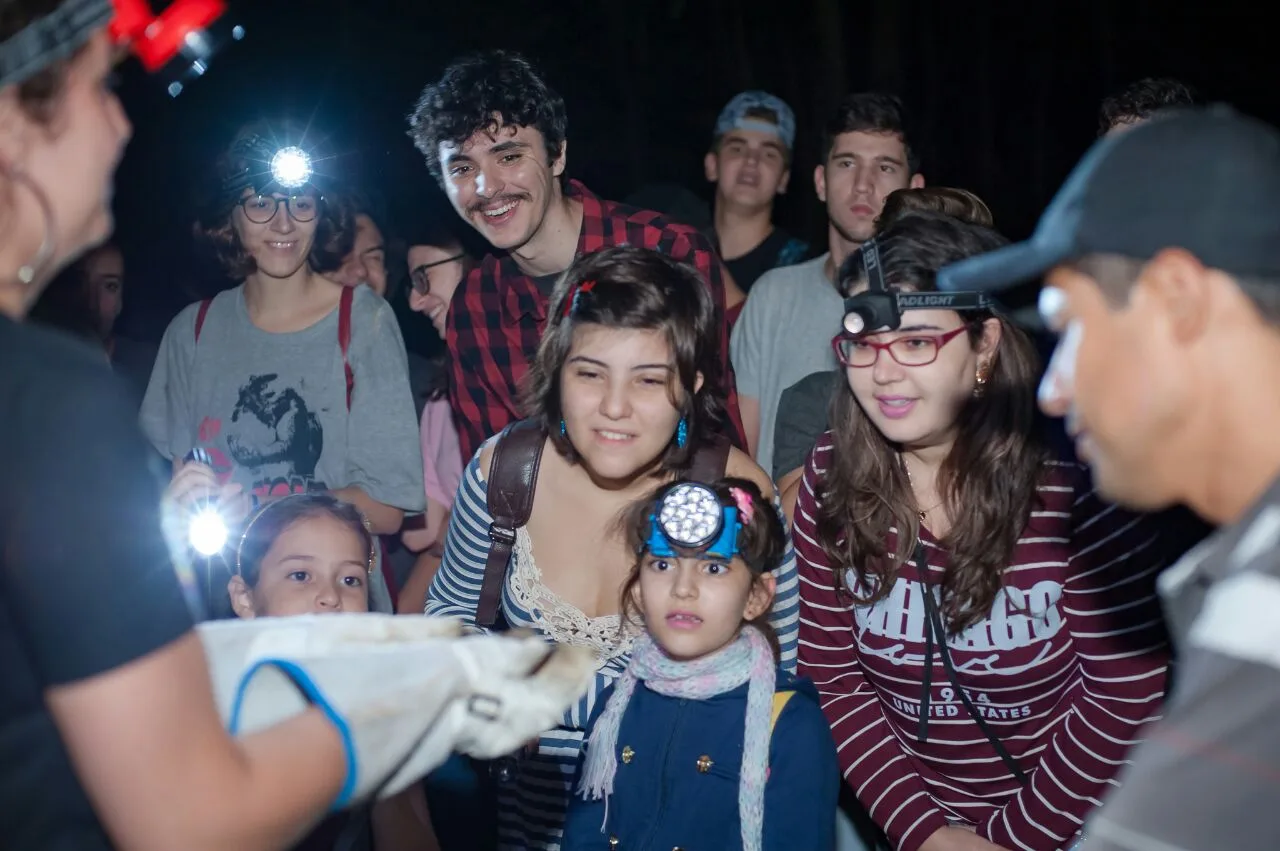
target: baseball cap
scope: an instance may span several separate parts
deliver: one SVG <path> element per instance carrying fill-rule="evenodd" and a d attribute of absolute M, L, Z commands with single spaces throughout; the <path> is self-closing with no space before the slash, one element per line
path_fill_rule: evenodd
<path fill-rule="evenodd" d="M 723 108 L 717 120 L 714 134 L 717 138 L 734 129 L 763 131 L 776 134 L 788 150 L 793 149 L 795 134 L 795 119 L 793 111 L 781 98 L 763 91 L 754 90 L 739 93 Z M 777 116 L 776 123 L 746 115 L 751 110 L 770 110 Z"/>
<path fill-rule="evenodd" d="M 1280 131 L 1223 105 L 1167 111 L 1123 133 L 1098 140 L 1081 160 L 1047 208 L 1030 240 L 943 267 L 937 278 L 938 288 L 947 291 L 998 291 L 1041 276 L 1056 265 L 1094 253 L 1112 253 L 1144 261 L 1167 247 L 1185 248 L 1206 265 L 1232 274 L 1280 278 Z"/>

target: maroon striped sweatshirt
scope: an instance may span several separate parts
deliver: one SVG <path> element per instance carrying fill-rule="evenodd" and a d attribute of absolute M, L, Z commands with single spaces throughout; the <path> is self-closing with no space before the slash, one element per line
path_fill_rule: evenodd
<path fill-rule="evenodd" d="M 1091 490 L 1085 470 L 1077 464 L 1050 463 L 1039 489 L 1040 499 L 1018 543 L 990 616 L 946 642 L 958 683 L 1028 781 L 1022 786 L 960 699 L 935 648 L 930 656 L 930 689 L 925 690 L 927 616 L 918 566 L 910 560 L 887 597 L 872 606 L 853 606 L 849 595 L 835 591 L 837 573 L 815 538 L 816 490 L 833 451 L 829 431 L 820 439 L 807 464 L 795 514 L 794 537 L 801 583 L 799 667 L 817 686 L 834 735 L 844 778 L 899 851 L 915 851 L 936 830 L 953 822 L 973 825 L 982 837 L 1011 850 L 1050 851 L 1065 846 L 1109 788 L 1145 724 L 1157 718 L 1165 686 L 1167 659 L 1165 634 L 1154 581 L 1162 562 L 1151 522 L 1104 504 Z M 925 529 L 921 532 L 930 583 L 940 582 L 949 558 Z M 927 707 L 927 728 L 922 742 L 921 708 Z M 891 529 L 887 551 L 896 551 L 895 530 Z"/>

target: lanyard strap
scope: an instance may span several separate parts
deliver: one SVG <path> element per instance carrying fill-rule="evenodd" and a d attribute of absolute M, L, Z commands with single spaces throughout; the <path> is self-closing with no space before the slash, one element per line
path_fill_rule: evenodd
<path fill-rule="evenodd" d="M 923 690 L 918 740 L 925 743 L 927 738 L 932 676 L 934 644 L 936 639 L 944 669 L 949 680 L 970 716 L 976 723 L 1002 761 L 1022 787 L 1029 783 L 1024 772 L 976 709 L 960 683 L 952 662 L 946 641 L 946 635 L 939 606 L 934 597 L 932 585 L 927 582 L 928 570 L 923 544 L 917 536 L 915 551 L 915 560 L 924 593 L 924 604 L 927 618 L 926 629 L 926 656 L 923 680 Z"/>

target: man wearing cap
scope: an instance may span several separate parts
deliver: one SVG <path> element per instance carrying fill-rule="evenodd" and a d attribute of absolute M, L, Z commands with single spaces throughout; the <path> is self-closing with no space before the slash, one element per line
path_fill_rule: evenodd
<path fill-rule="evenodd" d="M 745 293 L 766 270 L 801 262 L 808 250 L 807 244 L 774 225 L 772 217 L 775 198 L 787 191 L 795 133 L 795 117 L 789 106 L 777 96 L 761 91 L 746 91 L 735 96 L 721 112 L 716 124 L 712 146 L 704 161 L 707 180 L 716 185 L 714 204 L 714 230 L 709 235 L 736 283 Z"/>
<path fill-rule="evenodd" d="M 814 173 L 815 190 L 828 212 L 828 253 L 806 262 L 769 271 L 757 281 L 732 333 L 731 352 L 743 421 L 753 456 L 765 470 L 771 469 L 777 407 L 782 391 L 813 372 L 833 370 L 838 366 L 830 344 L 843 314 L 843 298 L 836 288 L 837 273 L 845 258 L 871 237 L 887 196 L 894 190 L 925 185 L 908 139 L 903 106 L 896 97 L 880 93 L 860 93 L 846 96 L 828 122 L 824 132 L 822 158 Z"/>
<path fill-rule="evenodd" d="M 1280 521 L 1280 193 L 1280 131 L 1223 107 L 1170 112 L 1096 144 L 1061 188 L 1030 241 L 943 269 L 938 283 L 949 291 L 993 290 L 1046 274 L 1039 307 L 1047 326 L 1062 335 L 1041 388 L 1041 406 L 1051 414 L 1065 417 L 1081 458 L 1089 463 L 1101 493 L 1143 511 L 1182 503 L 1221 528 L 1160 577 L 1160 589 L 1180 657 L 1172 698 L 1101 811 L 1085 825 L 1086 851 L 1247 851 L 1280 847 Z"/>

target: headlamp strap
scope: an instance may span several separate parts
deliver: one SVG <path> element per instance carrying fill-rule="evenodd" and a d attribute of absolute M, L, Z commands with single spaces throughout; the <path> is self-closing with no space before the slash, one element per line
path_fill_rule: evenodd
<path fill-rule="evenodd" d="M 92 34 L 109 23 L 114 13 L 110 0 L 66 0 L 54 11 L 32 22 L 0 44 L 0 87 L 21 83 L 53 64 L 70 56 L 87 42 Z"/>
<path fill-rule="evenodd" d="M 868 282 L 868 290 L 874 292 L 883 292 L 888 290 L 884 280 L 879 249 L 877 240 L 873 237 L 862 244 L 860 248 Z"/>

